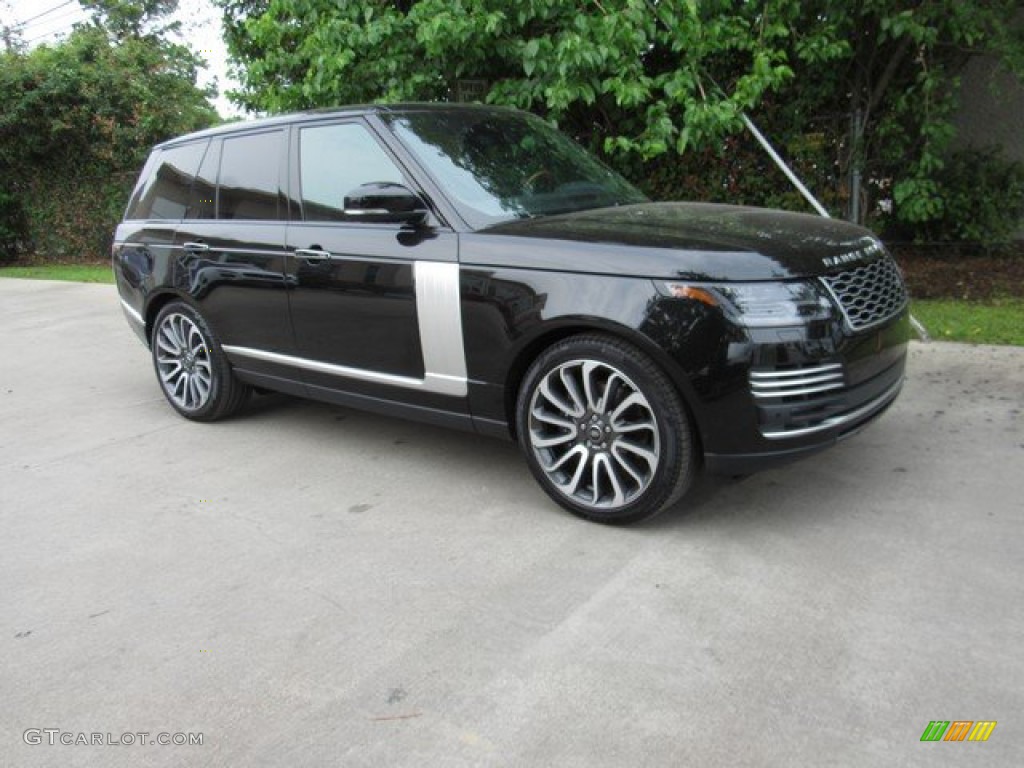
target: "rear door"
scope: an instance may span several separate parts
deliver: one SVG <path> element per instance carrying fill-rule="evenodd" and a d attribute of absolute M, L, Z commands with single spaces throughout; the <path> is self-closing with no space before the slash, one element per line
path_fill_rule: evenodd
<path fill-rule="evenodd" d="M 168 272 L 173 270 L 175 259 L 174 235 L 187 211 L 193 183 L 210 142 L 203 139 L 154 150 L 148 159 L 128 205 L 124 221 L 117 227 L 113 247 L 113 267 L 122 305 L 135 330 L 144 336 L 144 316 L 147 303 L 155 288 L 166 283 Z"/>
<path fill-rule="evenodd" d="M 461 410 L 450 398 L 465 396 L 466 380 L 458 290 L 457 235 L 433 216 L 427 227 L 414 229 L 397 224 L 378 224 L 352 220 L 343 213 L 345 196 L 366 182 L 400 183 L 422 195 L 410 174 L 361 118 L 293 125 L 290 158 L 292 196 L 299 201 L 299 216 L 288 225 L 286 266 L 297 359 L 313 395 L 324 395 L 326 390 L 341 390 L 412 402 L 448 410 Z"/>
<path fill-rule="evenodd" d="M 193 185 L 189 208 L 174 237 L 179 270 L 179 284 L 193 299 L 225 347 L 229 358 L 241 373 L 289 377 L 290 369 L 245 353 L 249 350 L 286 354 L 294 351 L 289 319 L 285 267 L 285 234 L 287 206 L 283 191 L 287 130 L 279 128 L 234 134 L 212 140 Z"/>

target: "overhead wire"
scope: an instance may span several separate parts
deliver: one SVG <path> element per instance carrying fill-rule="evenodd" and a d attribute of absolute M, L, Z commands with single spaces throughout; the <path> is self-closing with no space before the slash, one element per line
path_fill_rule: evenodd
<path fill-rule="evenodd" d="M 34 21 L 50 14 L 59 9 L 73 4 L 77 4 L 77 0 L 66 0 L 66 1 L 55 6 L 34 16 L 12 25 L 11 29 L 22 29 Z"/>
<path fill-rule="evenodd" d="M 85 21 L 88 17 L 85 15 L 80 15 L 80 9 L 76 9 L 51 19 L 47 19 L 45 23 L 51 23 L 61 21 L 64 22 L 44 32 L 38 32 L 40 27 L 33 31 L 38 33 L 30 37 L 24 39 L 27 44 L 47 37 L 66 33 L 71 31 L 79 21 Z M 69 18 L 74 20 L 68 23 Z"/>

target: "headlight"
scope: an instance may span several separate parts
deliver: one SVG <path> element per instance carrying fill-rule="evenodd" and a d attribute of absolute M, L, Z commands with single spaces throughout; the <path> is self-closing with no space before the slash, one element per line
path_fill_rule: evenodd
<path fill-rule="evenodd" d="M 720 306 L 724 312 L 738 322 L 749 327 L 800 326 L 812 321 L 829 319 L 832 315 L 832 306 L 815 281 L 794 281 L 790 282 L 765 282 L 710 284 L 664 283 L 662 292 L 674 297 L 698 300 L 712 306 Z"/>

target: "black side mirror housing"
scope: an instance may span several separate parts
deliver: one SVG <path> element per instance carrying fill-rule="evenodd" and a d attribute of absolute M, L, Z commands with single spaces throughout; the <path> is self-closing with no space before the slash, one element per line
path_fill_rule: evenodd
<path fill-rule="evenodd" d="M 399 223 L 412 226 L 421 226 L 426 220 L 429 212 L 426 205 L 420 197 L 403 185 L 389 182 L 371 182 L 359 186 L 344 197 L 344 216 L 347 220 L 374 223 Z"/>

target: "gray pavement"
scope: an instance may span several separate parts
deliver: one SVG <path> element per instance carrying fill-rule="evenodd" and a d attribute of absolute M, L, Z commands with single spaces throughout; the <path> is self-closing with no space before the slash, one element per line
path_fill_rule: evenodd
<path fill-rule="evenodd" d="M 283 397 L 262 398 L 243 417 L 208 427 L 177 418 L 158 392 L 146 351 L 129 330 L 112 287 L 0 279 L 0 766 L 661 766 L 1012 766 L 1024 753 L 1022 521 L 1024 517 L 1024 349 L 915 344 L 908 386 L 891 412 L 866 432 L 815 459 L 736 482 L 704 482 L 682 506 L 639 528 L 612 529 L 577 521 L 546 500 L 512 444 Z M 77 734 L 202 733 L 203 745 L 74 745 L 24 744 L 23 733 L 34 728 Z M 920 743 L 926 724 L 933 720 L 998 720 L 988 743 Z"/>

